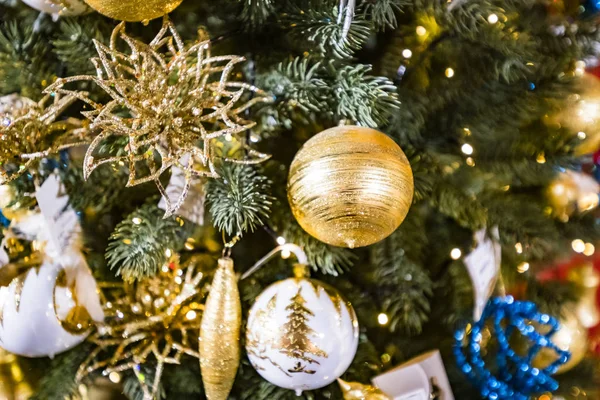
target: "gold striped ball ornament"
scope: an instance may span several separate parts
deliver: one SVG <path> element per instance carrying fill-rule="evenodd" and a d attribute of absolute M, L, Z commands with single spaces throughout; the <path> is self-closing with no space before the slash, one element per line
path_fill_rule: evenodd
<path fill-rule="evenodd" d="M 108 17 L 118 20 L 130 22 L 144 22 L 161 17 L 171 12 L 181 4 L 182 0 L 84 0 L 88 5 L 98 12 Z"/>
<path fill-rule="evenodd" d="M 315 238 L 332 245 L 351 248 L 366 246 L 382 240 L 395 231 L 405 218 L 412 202 L 414 187 L 412 169 L 402 149 L 388 136 L 374 129 L 356 126 L 340 126 L 323 131 L 307 141 L 297 154 L 291 164 L 288 182 L 288 198 L 293 214 L 303 229 Z"/>

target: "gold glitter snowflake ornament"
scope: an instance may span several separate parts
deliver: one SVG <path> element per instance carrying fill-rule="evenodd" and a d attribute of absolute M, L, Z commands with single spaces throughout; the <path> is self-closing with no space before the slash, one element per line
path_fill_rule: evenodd
<path fill-rule="evenodd" d="M 84 162 L 84 173 L 86 177 L 97 167 L 105 163 L 126 162 L 130 170 L 128 187 L 154 180 L 167 204 L 166 214 L 170 215 L 178 209 L 187 195 L 192 179 L 200 177 L 218 177 L 214 167 L 214 142 L 223 137 L 235 137 L 246 143 L 239 135 L 256 125 L 240 116 L 255 103 L 271 101 L 266 94 L 250 84 L 229 80 L 234 67 L 245 59 L 240 56 L 210 56 L 210 41 L 197 42 L 186 47 L 171 22 L 165 17 L 161 30 L 149 45 L 126 35 L 124 23 L 119 24 L 112 33 L 109 47 L 95 41 L 99 57 L 92 60 L 97 70 L 97 76 L 76 76 L 58 80 L 46 91 L 73 95 L 87 103 L 93 109 L 82 113 L 91 121 L 91 129 L 98 134 L 89 147 Z M 184 189 L 173 205 L 159 180 L 161 174 L 172 167 L 177 167 L 184 171 L 186 182 Z M 80 81 L 92 81 L 102 88 L 112 99 L 106 104 L 95 103 L 84 92 L 66 89 L 66 84 Z M 100 145 L 115 137 L 124 139 L 121 155 L 102 156 L 98 151 Z M 264 161 L 269 156 L 248 149 L 246 158 L 242 160 L 225 159 L 232 162 L 253 163 Z M 126 54 L 117 50 L 119 40 L 125 42 L 130 51 Z"/>
<path fill-rule="evenodd" d="M 203 306 L 199 303 L 203 298 L 206 291 L 202 282 L 204 275 L 198 268 L 200 264 L 194 258 L 182 266 L 179 262 L 178 256 L 173 256 L 171 260 L 163 265 L 158 275 L 133 284 L 100 283 L 104 300 L 105 324 L 99 326 L 98 331 L 89 337 L 88 341 L 95 345 L 94 349 L 80 366 L 75 381 L 79 383 L 91 374 L 99 372 L 106 376 L 129 371 L 133 373 L 140 383 L 144 400 L 151 400 L 157 398 L 164 367 L 169 364 L 179 364 L 184 354 L 199 359 L 198 346 L 199 329 Z M 144 371 L 148 371 L 152 377 L 145 375 Z"/>

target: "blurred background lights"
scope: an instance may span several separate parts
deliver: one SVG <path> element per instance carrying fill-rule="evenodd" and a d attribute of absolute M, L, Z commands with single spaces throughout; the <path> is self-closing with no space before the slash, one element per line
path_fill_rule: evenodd
<path fill-rule="evenodd" d="M 574 239 L 571 244 L 574 251 L 578 253 L 583 253 L 585 250 L 585 243 L 580 239 Z"/>
<path fill-rule="evenodd" d="M 473 148 L 470 144 L 466 143 L 462 145 L 461 150 L 464 154 L 468 155 L 472 155 L 474 150 Z"/>
<path fill-rule="evenodd" d="M 380 313 L 378 316 L 378 323 L 381 325 L 386 325 L 389 321 L 389 320 L 388 316 L 384 313 Z"/>
<path fill-rule="evenodd" d="M 462 252 L 459 248 L 455 248 L 451 250 L 450 255 L 452 259 L 456 260 L 460 258 L 462 254 Z"/>

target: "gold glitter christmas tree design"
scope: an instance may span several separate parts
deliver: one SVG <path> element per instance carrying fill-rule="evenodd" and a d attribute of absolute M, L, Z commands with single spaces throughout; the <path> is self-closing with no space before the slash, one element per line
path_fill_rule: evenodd
<path fill-rule="evenodd" d="M 47 93 L 63 93 L 78 97 L 93 109 L 82 113 L 92 122 L 90 128 L 97 134 L 87 151 L 84 161 L 84 176 L 88 177 L 97 167 L 105 163 L 124 162 L 129 168 L 128 187 L 154 180 L 166 203 L 166 216 L 171 215 L 179 208 L 187 196 L 192 179 L 202 177 L 219 178 L 214 166 L 216 141 L 221 137 L 236 138 L 245 146 L 245 139 L 239 135 L 253 127 L 255 122 L 244 119 L 241 115 L 256 103 L 271 101 L 269 97 L 253 85 L 229 80 L 236 65 L 245 60 L 242 56 L 211 56 L 209 41 L 196 42 L 186 47 L 170 21 L 165 17 L 162 28 L 148 45 L 127 35 L 124 22 L 113 30 L 109 47 L 94 41 L 99 57 L 92 59 L 97 71 L 97 76 L 88 75 L 59 79 L 47 89 Z M 179 198 L 173 203 L 166 194 L 165 189 L 159 180 L 160 175 L 172 167 L 177 167 L 184 171 L 186 184 Z M 105 104 L 96 103 L 83 92 L 66 88 L 66 84 L 91 80 L 112 98 Z M 97 153 L 99 146 L 114 137 L 123 139 L 122 155 L 103 156 Z M 252 163 L 264 161 L 268 156 L 246 148 L 244 159 L 224 159 L 231 162 Z M 126 54 L 118 50 L 121 40 L 130 49 Z"/>
<path fill-rule="evenodd" d="M 302 296 L 300 287 L 288 306 L 285 309 L 291 312 L 288 316 L 288 320 L 281 328 L 282 334 L 280 340 L 280 352 L 291 358 L 299 360 L 293 368 L 287 371 L 291 373 L 303 373 L 312 374 L 316 373 L 301 362 L 320 364 L 314 357 L 320 357 L 327 358 L 328 356 L 326 352 L 319 348 L 311 341 L 310 336 L 315 334 L 314 330 L 308 325 L 308 319 L 315 314 L 305 306 L 306 301 Z"/>

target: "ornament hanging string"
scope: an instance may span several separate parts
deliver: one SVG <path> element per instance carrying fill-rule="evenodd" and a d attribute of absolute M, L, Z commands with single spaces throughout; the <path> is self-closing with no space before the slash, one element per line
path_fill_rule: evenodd
<path fill-rule="evenodd" d="M 271 251 L 259 260 L 247 271 L 241 276 L 240 280 L 244 280 L 254 273 L 263 266 L 278 253 L 286 250 L 295 255 L 297 259 L 299 264 L 306 265 L 308 264 L 308 259 L 305 253 L 300 246 L 293 244 L 289 243 L 278 246 Z"/>
<path fill-rule="evenodd" d="M 345 41 L 348 35 L 353 20 L 356 3 L 356 0 L 340 0 L 339 10 L 337 23 L 339 24 L 343 21 L 344 22 L 343 27 L 341 39 L 340 41 L 343 42 Z"/>

